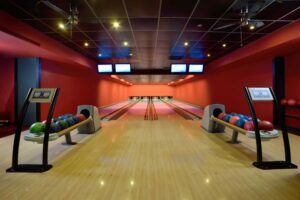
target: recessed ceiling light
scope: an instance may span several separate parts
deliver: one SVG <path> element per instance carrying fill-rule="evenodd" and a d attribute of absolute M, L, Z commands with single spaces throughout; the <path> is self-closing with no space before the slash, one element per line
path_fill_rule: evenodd
<path fill-rule="evenodd" d="M 207 57 L 211 57 L 211 54 L 209 53 L 206 54 Z"/>
<path fill-rule="evenodd" d="M 199 28 L 203 26 L 202 24 L 197 24 L 198 29 Z"/>
<path fill-rule="evenodd" d="M 62 30 L 65 30 L 66 28 L 64 23 L 60 22 L 58 24 L 58 28 Z"/>
<path fill-rule="evenodd" d="M 184 46 L 188 46 L 190 44 L 188 42 L 184 42 Z"/>
<path fill-rule="evenodd" d="M 133 53 L 128 54 L 131 56 L 133 56 Z"/>
<path fill-rule="evenodd" d="M 84 46 L 87 47 L 89 46 L 89 43 L 88 42 L 84 42 Z"/>
<path fill-rule="evenodd" d="M 128 46 L 128 42 L 126 41 L 124 41 L 123 44 L 124 46 Z"/>
<path fill-rule="evenodd" d="M 250 30 L 254 30 L 256 28 L 254 24 L 250 24 L 249 27 Z"/>
<path fill-rule="evenodd" d="M 227 47 L 227 45 L 228 44 L 224 43 L 222 45 L 223 48 Z"/>
<path fill-rule="evenodd" d="M 100 57 L 103 55 L 100 53 L 97 55 Z"/>
<path fill-rule="evenodd" d="M 117 21 L 115 21 L 112 23 L 113 27 L 113 28 L 118 29 L 120 27 L 120 23 Z"/>

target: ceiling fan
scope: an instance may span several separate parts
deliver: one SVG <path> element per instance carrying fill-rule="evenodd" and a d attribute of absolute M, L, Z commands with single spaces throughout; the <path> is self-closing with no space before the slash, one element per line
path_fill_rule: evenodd
<path fill-rule="evenodd" d="M 214 28 L 214 30 L 220 30 L 239 25 L 239 26 L 244 27 L 248 27 L 251 29 L 259 28 L 263 26 L 264 26 L 264 22 L 260 20 L 256 20 L 252 18 L 261 12 L 269 5 L 274 2 L 276 1 L 274 0 L 255 0 L 257 1 L 251 0 L 240 0 L 232 9 L 234 12 L 238 10 L 239 10 L 239 14 L 240 18 L 238 21 L 228 24 L 222 25 L 218 27 Z"/>
<path fill-rule="evenodd" d="M 62 15 L 66 20 L 66 22 L 62 25 L 68 28 L 70 33 L 70 37 L 72 38 L 72 31 L 74 27 L 74 26 L 78 25 L 79 21 L 79 16 L 78 18 L 79 13 L 75 0 L 70 0 L 69 7 L 69 11 L 67 12 L 57 6 L 49 1 L 50 0 L 40 0 L 36 3 L 39 4 L 43 4 L 51 9 L 56 12 Z"/>
<path fill-rule="evenodd" d="M 233 12 L 239 11 L 240 20 L 233 23 L 222 25 L 218 27 L 214 28 L 214 30 L 220 30 L 228 28 L 234 26 L 239 25 L 242 27 L 247 27 L 247 26 L 251 29 L 259 28 L 263 26 L 264 26 L 264 22 L 261 20 L 257 20 L 252 18 L 254 17 L 260 13 L 274 2 L 278 3 L 282 3 L 288 0 L 239 0 L 241 1 L 237 1 L 237 3 L 232 7 Z M 235 13 L 230 13 L 233 14 Z"/>
<path fill-rule="evenodd" d="M 274 2 L 283 3 L 284 0 L 240 0 L 234 5 L 232 9 L 234 12 L 239 10 L 240 21 L 239 19 L 238 21 L 228 24 L 222 25 L 218 27 L 214 28 L 214 30 L 218 30 L 227 29 L 227 28 L 236 26 L 239 28 L 240 38 L 240 45 L 242 48 L 243 44 L 243 27 L 247 27 L 251 30 L 264 26 L 264 22 L 261 20 L 257 20 L 252 18 L 254 17 L 260 13 L 266 8 Z M 231 14 L 235 14 L 233 13 L 228 13 Z"/>

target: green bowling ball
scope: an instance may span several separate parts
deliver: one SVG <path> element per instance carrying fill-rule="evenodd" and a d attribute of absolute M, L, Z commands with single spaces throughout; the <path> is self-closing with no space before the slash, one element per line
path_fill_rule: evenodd
<path fill-rule="evenodd" d="M 58 124 L 60 126 L 61 130 L 68 128 L 69 125 L 68 124 L 65 120 L 60 120 L 54 123 Z"/>
<path fill-rule="evenodd" d="M 33 134 L 41 135 L 45 130 L 45 124 L 44 124 L 41 122 L 35 122 L 37 123 L 33 123 L 30 127 L 29 129 L 30 133 L 35 133 Z"/>

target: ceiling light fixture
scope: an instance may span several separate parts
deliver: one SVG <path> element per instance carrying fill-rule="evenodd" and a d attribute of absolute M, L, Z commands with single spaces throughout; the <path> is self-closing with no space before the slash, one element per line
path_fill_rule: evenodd
<path fill-rule="evenodd" d="M 120 23 L 117 21 L 115 21 L 112 23 L 113 27 L 113 28 L 118 29 L 120 27 Z"/>
<path fill-rule="evenodd" d="M 89 43 L 88 42 L 84 42 L 84 46 L 87 47 L 89 46 Z"/>
<path fill-rule="evenodd" d="M 211 57 L 211 54 L 209 53 L 206 54 L 207 57 Z"/>
<path fill-rule="evenodd" d="M 124 46 L 128 46 L 128 42 L 126 41 L 124 41 L 123 44 Z"/>
<path fill-rule="evenodd" d="M 250 30 L 253 30 L 257 27 L 253 24 L 250 24 L 249 27 Z"/>
<path fill-rule="evenodd" d="M 63 24 L 65 23 L 59 22 L 58 24 L 58 28 L 62 30 L 65 30 L 66 28 L 67 27 Z"/>
<path fill-rule="evenodd" d="M 133 53 L 128 54 L 132 57 L 133 55 Z"/>
<path fill-rule="evenodd" d="M 188 42 L 184 42 L 184 46 L 188 46 L 190 44 Z"/>
<path fill-rule="evenodd" d="M 97 55 L 100 57 L 102 57 L 102 54 L 100 53 Z"/>
<path fill-rule="evenodd" d="M 224 42 L 222 45 L 223 48 L 226 48 L 227 46 L 226 42 L 225 44 Z"/>

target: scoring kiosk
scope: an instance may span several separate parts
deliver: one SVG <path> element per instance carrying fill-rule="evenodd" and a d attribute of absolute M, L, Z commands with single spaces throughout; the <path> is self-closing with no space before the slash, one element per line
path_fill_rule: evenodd
<path fill-rule="evenodd" d="M 249 107 L 252 117 L 254 125 L 255 131 L 256 144 L 257 152 L 257 162 L 254 162 L 253 165 L 261 169 L 284 169 L 297 168 L 297 166 L 291 162 L 290 146 L 289 141 L 287 130 L 285 123 L 284 115 L 277 99 L 272 89 L 273 88 L 257 88 L 246 87 L 245 86 L 244 91 Z M 260 131 L 259 132 L 258 122 L 255 110 L 253 105 L 253 101 L 273 101 L 275 105 L 279 111 L 279 115 L 280 119 L 279 119 L 281 127 L 280 128 L 282 131 L 282 135 L 284 144 L 285 156 L 285 160 L 283 161 L 263 161 L 262 156 L 262 149 Z"/>
<path fill-rule="evenodd" d="M 48 147 L 50 127 L 53 114 L 55 106 L 59 91 L 59 88 L 30 88 L 18 119 L 16 131 L 14 141 L 13 150 L 12 167 L 6 170 L 8 172 L 43 172 L 49 170 L 53 166 L 48 164 Z M 50 103 L 50 108 L 48 113 L 44 136 L 43 145 L 43 153 L 42 164 L 19 164 L 18 161 L 19 147 L 22 128 L 24 120 L 28 107 L 32 103 Z"/>

